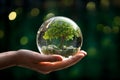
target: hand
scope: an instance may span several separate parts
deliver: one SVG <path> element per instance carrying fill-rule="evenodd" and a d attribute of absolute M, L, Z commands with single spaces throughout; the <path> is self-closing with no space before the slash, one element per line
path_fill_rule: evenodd
<path fill-rule="evenodd" d="M 85 51 L 82 51 L 82 50 L 77 53 L 74 57 L 64 60 L 62 58 L 60 55 L 52 55 L 46 56 L 36 52 L 28 50 L 19 50 L 18 53 L 17 65 L 31 69 L 41 73 L 46 74 L 50 73 L 50 72 L 59 70 L 64 69 L 71 66 L 75 64 L 79 61 L 86 55 L 87 55 Z"/>

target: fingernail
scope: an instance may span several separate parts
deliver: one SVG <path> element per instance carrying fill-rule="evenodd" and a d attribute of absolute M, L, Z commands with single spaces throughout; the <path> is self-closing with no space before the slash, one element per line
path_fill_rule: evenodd
<path fill-rule="evenodd" d="M 83 50 L 80 51 L 85 54 L 83 55 L 86 56 L 87 54 L 87 52 Z"/>

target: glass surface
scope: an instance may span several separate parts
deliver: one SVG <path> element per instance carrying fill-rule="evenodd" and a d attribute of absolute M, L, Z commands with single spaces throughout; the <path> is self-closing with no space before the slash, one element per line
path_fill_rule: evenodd
<path fill-rule="evenodd" d="M 56 54 L 60 55 L 65 58 L 68 58 L 74 56 L 78 51 L 79 50 L 81 49 L 82 43 L 83 40 L 81 31 L 77 24 L 72 20 L 68 18 L 60 16 L 56 17 L 53 17 L 45 21 L 41 26 L 38 31 L 37 36 L 36 43 L 37 41 L 37 46 L 41 54 L 47 55 L 51 55 Z"/>

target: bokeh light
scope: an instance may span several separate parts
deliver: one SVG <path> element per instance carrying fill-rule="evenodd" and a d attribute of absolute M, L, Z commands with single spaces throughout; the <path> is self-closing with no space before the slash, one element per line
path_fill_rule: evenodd
<path fill-rule="evenodd" d="M 2 30 L 0 30 L 0 39 L 4 37 L 4 31 Z"/>
<path fill-rule="evenodd" d="M 115 34 L 119 33 L 120 29 L 118 26 L 114 26 L 113 29 L 113 33 L 117 33 Z"/>
<path fill-rule="evenodd" d="M 103 29 L 103 32 L 107 34 L 110 33 L 111 33 L 112 30 L 111 29 L 109 26 L 105 26 Z"/>
<path fill-rule="evenodd" d="M 71 6 L 72 5 L 74 0 L 62 0 L 63 5 L 67 6 Z"/>
<path fill-rule="evenodd" d="M 114 24 L 120 26 L 120 16 L 116 16 L 114 19 Z"/>
<path fill-rule="evenodd" d="M 92 11 L 96 10 L 96 6 L 95 2 L 88 2 L 86 6 L 86 8 L 88 11 Z"/>
<path fill-rule="evenodd" d="M 89 53 L 88 56 L 92 57 L 96 57 L 97 51 L 97 49 L 93 46 L 92 46 L 88 48 L 87 52 Z"/>
<path fill-rule="evenodd" d="M 28 42 L 29 41 L 27 36 L 23 36 L 22 38 L 21 36 L 20 43 L 22 45 L 26 45 Z"/>
<path fill-rule="evenodd" d="M 108 8 L 110 4 L 109 0 L 101 0 L 100 3 L 101 3 L 101 7 L 106 8 Z"/>
<path fill-rule="evenodd" d="M 97 24 L 97 29 L 98 31 L 102 31 L 104 27 L 104 25 L 102 24 Z"/>
<path fill-rule="evenodd" d="M 55 14 L 53 13 L 49 13 L 44 17 L 44 21 L 55 16 Z"/>
<path fill-rule="evenodd" d="M 14 11 L 10 12 L 8 16 L 9 20 L 15 20 L 17 15 L 18 14 Z"/>
<path fill-rule="evenodd" d="M 104 38 L 101 42 L 103 43 L 101 43 L 103 47 L 107 47 L 106 48 L 110 47 L 112 42 L 111 43 L 111 39 L 106 37 L 107 38 Z"/>
<path fill-rule="evenodd" d="M 41 11 L 37 8 L 33 8 L 30 13 L 32 17 L 33 16 L 38 16 L 40 12 Z"/>

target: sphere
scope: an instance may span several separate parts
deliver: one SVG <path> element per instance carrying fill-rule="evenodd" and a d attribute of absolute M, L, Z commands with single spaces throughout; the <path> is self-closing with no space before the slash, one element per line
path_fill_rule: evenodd
<path fill-rule="evenodd" d="M 74 56 L 81 48 L 83 40 L 82 34 L 80 29 L 78 25 L 72 20 L 66 17 L 58 16 L 54 17 L 53 17 L 47 20 L 42 24 L 37 33 L 37 37 L 36 39 L 38 50 L 39 50 L 41 54 L 48 55 L 52 55 L 57 54 L 55 55 L 60 55 L 64 58 L 68 58 Z"/>

